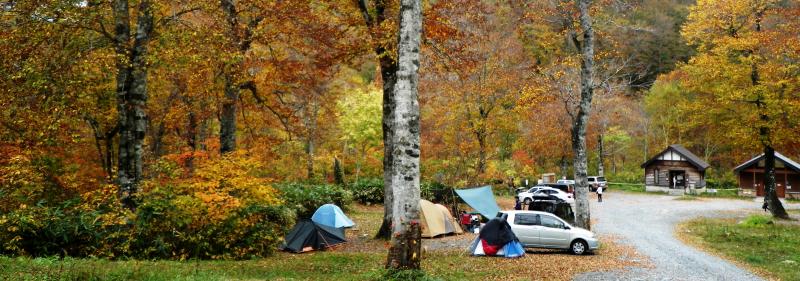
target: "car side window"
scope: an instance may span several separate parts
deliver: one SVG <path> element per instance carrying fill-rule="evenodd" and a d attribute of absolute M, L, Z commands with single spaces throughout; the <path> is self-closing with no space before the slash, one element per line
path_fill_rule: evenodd
<path fill-rule="evenodd" d="M 534 214 L 516 214 L 514 220 L 514 224 L 519 225 L 539 225 L 539 216 Z"/>
<path fill-rule="evenodd" d="M 554 218 L 554 217 L 544 215 L 542 216 L 541 217 L 541 225 L 552 228 L 558 228 L 563 229 L 564 225 L 562 222 Z"/>
<path fill-rule="evenodd" d="M 594 182 L 596 180 L 593 178 L 588 178 L 589 183 L 590 182 Z"/>

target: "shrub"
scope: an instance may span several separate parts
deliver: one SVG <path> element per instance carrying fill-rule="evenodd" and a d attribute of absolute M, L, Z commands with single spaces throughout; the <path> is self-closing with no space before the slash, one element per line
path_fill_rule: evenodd
<path fill-rule="evenodd" d="M 361 178 L 347 187 L 353 194 L 353 198 L 357 201 L 362 204 L 379 204 L 383 203 L 384 199 L 384 187 L 382 178 Z"/>
<path fill-rule="evenodd" d="M 108 195 L 113 193 L 114 186 L 106 186 L 104 189 L 65 201 L 55 206 L 29 206 L 23 205 L 18 209 L 4 214 L 0 219 L 0 241 L 3 241 L 0 253 L 8 255 L 51 256 L 55 255 L 64 256 L 81 256 L 114 257 L 126 252 L 129 237 L 125 227 L 126 220 L 130 215 L 129 211 L 121 209 L 116 197 Z"/>
<path fill-rule="evenodd" d="M 143 184 L 147 191 L 141 195 L 132 231 L 136 238 L 132 245 L 132 254 L 137 257 L 158 258 L 192 258 L 211 259 L 230 258 L 237 259 L 271 255 L 295 218 L 280 198 L 278 191 L 261 175 L 266 168 L 258 161 L 239 154 L 233 154 L 199 165 L 194 178 L 184 181 L 175 181 L 164 184 L 154 181 Z"/>
<path fill-rule="evenodd" d="M 615 174 L 610 174 L 606 176 L 606 177 L 609 182 L 630 183 L 643 183 L 644 175 L 640 168 L 635 171 L 621 171 Z"/>
<path fill-rule="evenodd" d="M 0 254 L 38 256 L 81 256 L 185 259 L 189 258 L 210 259 L 238 259 L 265 256 L 273 253 L 294 220 L 293 211 L 285 205 L 279 194 L 261 174 L 265 169 L 260 163 L 242 155 L 234 154 L 198 165 L 195 177 L 183 180 L 173 178 L 175 174 L 142 182 L 142 189 L 137 198 L 139 204 L 135 213 L 122 209 L 116 196 L 116 187 L 109 185 L 97 191 L 83 194 L 55 205 L 23 205 L 0 216 Z"/>
<path fill-rule="evenodd" d="M 319 206 L 330 203 L 334 204 L 346 210 L 351 201 L 353 196 L 351 192 L 338 185 L 321 184 L 285 183 L 276 186 L 281 193 L 283 199 L 288 207 L 294 210 L 298 218 L 310 218 Z"/>
<path fill-rule="evenodd" d="M 28 206 L 38 205 L 57 206 L 62 202 L 75 196 L 74 190 L 64 182 L 63 177 L 65 171 L 63 160 L 54 157 L 38 155 L 34 153 L 21 153 L 4 156 L 3 163 L 0 167 L 0 212 L 8 212 L 18 209 L 21 203 Z"/>
<path fill-rule="evenodd" d="M 133 229 L 135 240 L 132 246 L 132 256 L 144 258 L 162 258 L 239 259 L 266 256 L 273 253 L 293 221 L 292 212 L 285 206 L 265 202 L 247 201 L 237 205 L 233 205 L 223 200 L 213 200 L 176 190 L 170 187 L 165 187 L 148 193 L 139 207 Z"/>
<path fill-rule="evenodd" d="M 362 178 L 347 187 L 353 194 L 353 198 L 360 203 L 365 204 L 382 204 L 384 201 L 384 187 L 382 178 Z M 443 202 L 451 200 L 452 196 L 452 188 L 446 186 L 438 182 L 424 181 L 420 183 L 420 192 L 421 198 L 427 200 L 435 202 Z"/>
<path fill-rule="evenodd" d="M 766 216 L 756 215 L 752 215 L 748 217 L 748 218 L 741 222 L 741 225 L 748 227 L 763 227 L 765 226 L 774 224 L 771 218 L 770 218 Z"/>
<path fill-rule="evenodd" d="M 707 188 L 714 189 L 736 189 L 738 188 L 738 184 L 734 181 L 729 179 L 721 179 L 707 178 L 706 180 Z"/>

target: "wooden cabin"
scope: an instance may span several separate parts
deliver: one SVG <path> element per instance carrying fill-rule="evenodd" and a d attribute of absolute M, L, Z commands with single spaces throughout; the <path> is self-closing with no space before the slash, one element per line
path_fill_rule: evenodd
<path fill-rule="evenodd" d="M 673 144 L 640 166 L 645 169 L 645 187 L 646 191 L 657 192 L 663 192 L 673 194 L 683 194 L 699 188 L 705 188 L 705 171 L 710 165 L 700 158 L 679 144 Z"/>
<path fill-rule="evenodd" d="M 785 156 L 775 151 L 775 168 L 776 190 L 778 197 L 783 198 L 796 198 L 800 199 L 800 164 Z M 764 153 L 745 162 L 734 168 L 734 172 L 737 176 L 739 187 L 739 195 L 746 196 L 764 196 Z"/>

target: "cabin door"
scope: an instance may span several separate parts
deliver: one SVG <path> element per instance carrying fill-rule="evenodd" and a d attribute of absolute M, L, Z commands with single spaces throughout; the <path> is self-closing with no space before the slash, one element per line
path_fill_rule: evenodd
<path fill-rule="evenodd" d="M 669 171 L 669 188 L 684 189 L 686 186 L 686 180 L 685 171 L 680 170 L 682 171 Z"/>

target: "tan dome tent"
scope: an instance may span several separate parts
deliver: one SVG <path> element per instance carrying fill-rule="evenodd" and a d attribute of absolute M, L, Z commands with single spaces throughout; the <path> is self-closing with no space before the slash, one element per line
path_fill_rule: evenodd
<path fill-rule="evenodd" d="M 449 234 L 453 233 L 460 234 L 463 232 L 458 223 L 445 206 L 433 203 L 424 199 L 419 201 L 420 211 L 420 223 L 422 230 L 422 237 L 429 238 L 444 234 Z"/>

